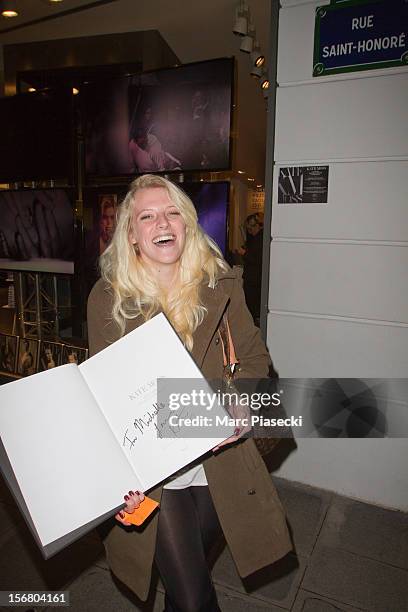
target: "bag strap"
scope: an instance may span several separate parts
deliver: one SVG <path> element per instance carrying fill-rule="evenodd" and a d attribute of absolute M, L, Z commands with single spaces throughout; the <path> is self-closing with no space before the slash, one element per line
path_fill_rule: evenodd
<path fill-rule="evenodd" d="M 233 374 L 234 366 L 239 363 L 239 359 L 237 358 L 229 324 L 227 315 L 224 313 L 219 329 L 219 334 L 221 341 L 223 352 L 223 358 L 224 368 L 228 368 Z"/>

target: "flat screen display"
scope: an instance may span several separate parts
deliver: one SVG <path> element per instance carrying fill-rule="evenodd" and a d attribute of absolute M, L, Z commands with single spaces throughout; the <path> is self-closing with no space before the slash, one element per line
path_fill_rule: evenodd
<path fill-rule="evenodd" d="M 71 180 L 73 172 L 73 108 L 72 93 L 68 91 L 43 91 L 16 95 L 16 96 L 0 98 L 0 182 L 6 182 L 58 179 L 64 179 Z"/>
<path fill-rule="evenodd" d="M 74 273 L 74 214 L 68 190 L 58 189 L 32 190 L 28 189 L 16 191 L 0 191 L 0 269 L 72 274 Z"/>
<path fill-rule="evenodd" d="M 204 170 L 222 170 L 230 168 L 230 137 L 233 59 L 219 59 L 136 75 L 87 85 L 81 89 L 81 106 L 85 129 L 85 162 L 87 175 L 110 176 L 131 175 L 150 172 L 162 172 Z"/>

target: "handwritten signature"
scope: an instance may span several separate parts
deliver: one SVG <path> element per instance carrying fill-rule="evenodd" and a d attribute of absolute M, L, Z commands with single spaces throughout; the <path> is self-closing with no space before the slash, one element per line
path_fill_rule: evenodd
<path fill-rule="evenodd" d="M 158 426 L 156 417 L 160 410 L 167 408 L 165 403 L 158 402 L 153 404 L 151 409 L 147 410 L 142 417 L 135 418 L 132 427 L 126 429 L 123 438 L 122 447 L 128 447 L 131 451 L 138 440 L 144 435 L 146 431 L 153 427 L 156 430 L 158 438 L 169 437 L 169 435 L 164 436 L 162 431 L 166 428 L 171 430 L 174 436 L 178 435 L 172 427 L 169 426 L 167 419 L 164 419 Z"/>

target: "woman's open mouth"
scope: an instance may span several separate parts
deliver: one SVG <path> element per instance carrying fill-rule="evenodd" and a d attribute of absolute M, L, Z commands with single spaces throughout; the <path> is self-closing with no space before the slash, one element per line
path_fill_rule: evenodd
<path fill-rule="evenodd" d="M 154 244 L 159 247 L 163 248 L 164 247 L 173 245 L 176 239 L 175 235 L 173 234 L 164 234 L 166 235 L 159 236 L 153 239 L 153 244 Z"/>

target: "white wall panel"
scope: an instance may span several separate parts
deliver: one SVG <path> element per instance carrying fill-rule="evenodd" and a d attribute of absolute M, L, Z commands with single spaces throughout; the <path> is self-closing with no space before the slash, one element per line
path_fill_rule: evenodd
<path fill-rule="evenodd" d="M 269 313 L 268 318 L 268 328 L 267 343 L 276 368 L 281 377 L 296 377 L 401 378 L 408 378 L 408 326 L 383 325 L 371 324 L 334 318 L 298 316 L 280 313 Z"/>
<path fill-rule="evenodd" d="M 288 82 L 308 80 L 313 78 L 313 54 L 314 32 L 315 8 L 322 5 L 322 1 L 317 1 L 313 3 L 302 5 L 296 8 L 282 8 L 280 12 L 279 25 L 279 30 L 277 78 L 279 84 Z"/>
<path fill-rule="evenodd" d="M 329 177 L 328 204 L 299 204 L 277 205 L 277 180 L 280 166 L 275 166 L 274 171 L 272 226 L 272 235 L 276 237 L 346 239 L 394 241 L 408 241 L 408 207 L 407 203 L 408 183 L 408 161 L 392 162 L 368 162 L 350 163 L 346 162 L 330 164 Z"/>
<path fill-rule="evenodd" d="M 358 158 L 408 156 L 408 123 L 407 119 L 408 97 L 408 73 L 394 74 L 389 76 L 331 82 L 291 87 L 277 88 L 277 114 L 275 144 L 275 160 L 349 159 Z"/>
<path fill-rule="evenodd" d="M 273 310 L 286 310 L 300 312 L 325 314 L 408 323 L 408 246 L 387 246 L 286 242 L 273 241 L 271 251 L 270 286 L 269 308 Z"/>

